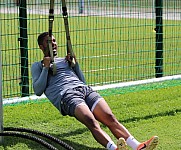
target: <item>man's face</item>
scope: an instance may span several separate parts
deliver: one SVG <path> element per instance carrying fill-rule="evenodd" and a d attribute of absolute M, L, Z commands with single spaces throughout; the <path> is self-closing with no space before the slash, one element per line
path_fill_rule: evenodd
<path fill-rule="evenodd" d="M 48 40 L 49 36 L 47 35 L 44 39 L 42 44 L 40 48 L 41 48 L 43 52 L 46 57 L 49 56 L 50 56 L 50 54 L 48 44 Z M 57 50 L 58 48 L 55 37 L 53 35 L 52 38 L 52 44 L 53 56 L 56 56 L 57 54 Z"/>

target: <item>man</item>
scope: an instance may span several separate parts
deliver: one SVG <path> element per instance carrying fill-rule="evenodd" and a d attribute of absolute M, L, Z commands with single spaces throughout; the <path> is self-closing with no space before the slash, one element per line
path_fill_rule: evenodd
<path fill-rule="evenodd" d="M 86 85 L 84 76 L 81 70 L 80 70 L 78 62 L 76 62 L 74 67 L 70 67 L 71 59 L 69 54 L 64 58 L 60 58 L 56 57 L 58 47 L 54 36 L 52 36 L 52 45 L 54 58 L 54 62 L 56 65 L 57 74 L 53 75 L 52 73 L 50 53 L 48 50 L 48 32 L 44 32 L 38 36 L 38 40 L 39 48 L 43 51 L 44 56 L 42 61 L 36 62 L 32 65 L 32 70 L 33 86 L 35 94 L 39 96 L 44 93 L 51 102 L 64 116 L 67 115 L 74 117 L 83 124 L 90 130 L 96 141 L 109 150 L 127 150 L 127 144 L 134 150 L 153 150 L 158 143 L 158 137 L 154 136 L 149 140 L 145 142 L 141 143 L 137 141 L 121 123 L 119 123 L 106 102 L 98 93 L 92 90 L 92 88 Z M 112 141 L 108 134 L 103 131 L 100 126 L 98 122 L 100 122 L 108 127 L 113 134 L 118 140 L 117 145 Z"/>

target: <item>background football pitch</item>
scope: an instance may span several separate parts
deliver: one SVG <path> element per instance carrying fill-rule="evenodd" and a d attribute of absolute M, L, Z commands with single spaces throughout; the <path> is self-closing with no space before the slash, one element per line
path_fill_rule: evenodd
<path fill-rule="evenodd" d="M 181 91 L 180 80 L 176 80 L 144 85 L 133 87 L 129 87 L 99 91 L 101 95 L 105 98 L 118 120 L 125 125 L 132 134 L 140 141 L 144 141 L 154 135 L 158 135 L 160 139 L 157 149 L 160 150 L 181 150 L 181 126 L 180 128 L 181 120 Z M 77 150 L 99 150 L 104 149 L 101 145 L 96 142 L 87 128 L 73 118 L 71 117 L 64 117 L 52 106 L 46 98 L 41 100 L 4 106 L 4 127 L 23 127 L 41 131 L 47 133 L 56 137 L 67 143 Z M 35 142 L 21 138 L 9 137 L 5 137 L 4 142 L 4 147 L 1 145 L 0 150 L 28 150 L 32 149 L 35 150 L 46 149 Z M 101 125 L 104 130 L 112 137 L 116 143 L 116 140 L 105 126 Z M 59 147 L 60 150 L 64 148 Z"/>

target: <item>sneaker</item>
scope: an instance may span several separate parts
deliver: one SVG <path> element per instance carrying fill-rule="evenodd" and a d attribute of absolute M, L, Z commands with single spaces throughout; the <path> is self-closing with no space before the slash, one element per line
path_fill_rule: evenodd
<path fill-rule="evenodd" d="M 137 150 L 151 150 L 155 149 L 158 143 L 158 136 L 153 136 L 152 138 L 147 141 L 146 141 L 142 143 L 138 146 Z"/>
<path fill-rule="evenodd" d="M 117 149 L 115 150 L 128 150 L 127 147 L 127 146 L 126 142 L 124 138 L 119 138 L 117 142 Z"/>

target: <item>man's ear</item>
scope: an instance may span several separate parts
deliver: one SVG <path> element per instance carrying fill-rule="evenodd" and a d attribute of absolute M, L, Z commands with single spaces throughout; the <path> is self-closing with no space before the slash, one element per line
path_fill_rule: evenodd
<path fill-rule="evenodd" d="M 39 45 L 39 47 L 43 52 L 43 45 Z"/>

